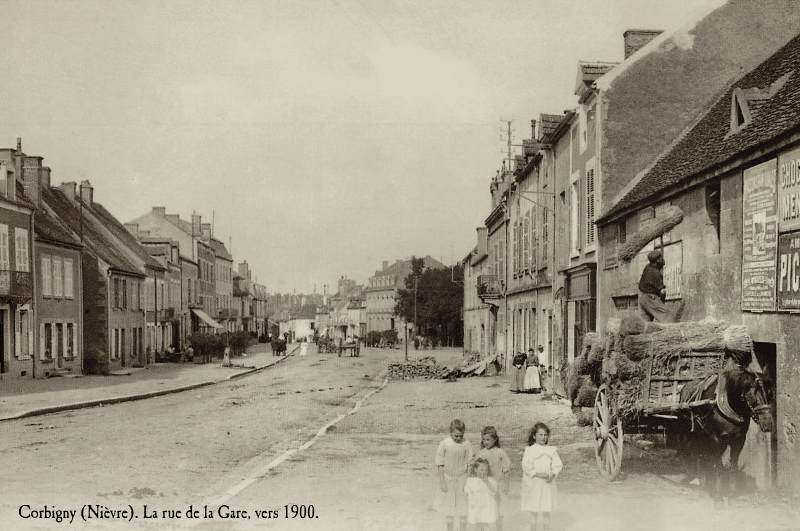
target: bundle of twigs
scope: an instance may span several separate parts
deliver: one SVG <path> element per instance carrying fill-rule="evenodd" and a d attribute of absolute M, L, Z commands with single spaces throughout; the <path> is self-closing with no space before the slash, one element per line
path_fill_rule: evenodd
<path fill-rule="evenodd" d="M 627 262 L 631 260 L 650 242 L 669 231 L 681 222 L 683 218 L 683 213 L 680 208 L 674 205 L 670 205 L 664 212 L 650 222 L 641 230 L 635 233 L 627 235 L 626 242 L 622 245 L 618 251 L 618 257 L 620 261 Z"/>

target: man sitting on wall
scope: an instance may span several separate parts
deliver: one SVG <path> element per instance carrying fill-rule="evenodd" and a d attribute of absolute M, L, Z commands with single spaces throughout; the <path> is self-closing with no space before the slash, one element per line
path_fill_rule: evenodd
<path fill-rule="evenodd" d="M 641 314 L 647 320 L 661 322 L 674 322 L 674 317 L 665 305 L 666 289 L 663 279 L 663 270 L 665 263 L 661 250 L 655 250 L 648 253 L 647 257 L 649 262 L 645 267 L 642 273 L 639 283 L 639 288 L 638 303 Z"/>

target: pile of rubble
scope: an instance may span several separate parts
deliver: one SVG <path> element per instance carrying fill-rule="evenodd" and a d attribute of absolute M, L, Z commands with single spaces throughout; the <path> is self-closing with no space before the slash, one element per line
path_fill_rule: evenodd
<path fill-rule="evenodd" d="M 391 363 L 388 366 L 388 378 L 395 380 L 420 379 L 434 379 L 445 378 L 451 371 L 446 366 L 440 365 L 434 357 L 429 356 L 413 360 L 403 362 Z"/>

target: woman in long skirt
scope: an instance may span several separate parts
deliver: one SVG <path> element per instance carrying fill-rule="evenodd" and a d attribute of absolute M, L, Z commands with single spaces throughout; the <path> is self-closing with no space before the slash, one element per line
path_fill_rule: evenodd
<path fill-rule="evenodd" d="M 524 391 L 524 380 L 526 372 L 527 358 L 525 354 L 519 351 L 514 357 L 512 361 L 511 378 L 511 391 L 516 393 Z"/>
<path fill-rule="evenodd" d="M 526 362 L 527 368 L 525 372 L 524 383 L 524 392 L 530 392 L 537 393 L 541 391 L 541 386 L 540 382 L 538 357 L 533 349 L 529 349 Z"/>

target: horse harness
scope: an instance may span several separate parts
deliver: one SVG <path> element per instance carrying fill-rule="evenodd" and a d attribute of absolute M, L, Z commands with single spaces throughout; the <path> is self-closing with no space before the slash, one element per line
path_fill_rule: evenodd
<path fill-rule="evenodd" d="M 716 384 L 715 391 L 715 404 L 721 415 L 727 420 L 738 425 L 742 425 L 746 424 L 748 420 L 736 412 L 731 406 L 728 399 L 728 394 L 724 391 L 728 380 L 726 373 L 722 371 L 718 374 L 711 375 L 701 382 L 701 384 L 696 387 L 688 398 L 688 402 L 699 401 L 702 397 L 703 393 L 707 391 L 711 386 Z M 743 396 L 751 412 L 751 417 L 755 420 L 757 416 L 760 412 L 771 408 L 770 404 L 757 405 L 753 405 L 747 397 Z M 695 422 L 702 427 L 702 423 L 701 419 L 694 411 L 690 409 L 691 431 L 694 431 Z M 759 386 L 764 394 L 763 383 L 757 375 L 755 385 Z"/>

